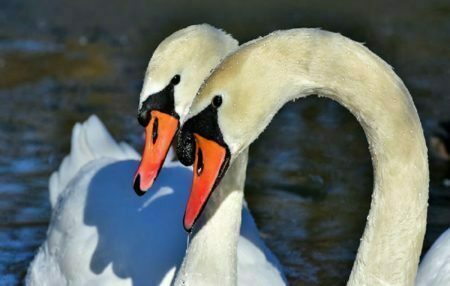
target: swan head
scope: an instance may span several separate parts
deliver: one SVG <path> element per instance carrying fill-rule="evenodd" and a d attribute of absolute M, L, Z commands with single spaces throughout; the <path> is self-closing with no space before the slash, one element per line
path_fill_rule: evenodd
<path fill-rule="evenodd" d="M 245 69 L 249 64 L 248 59 L 253 56 L 248 54 L 244 46 L 229 56 L 219 65 L 202 85 L 192 104 L 186 121 L 179 133 L 178 138 L 177 155 L 181 163 L 188 165 L 193 165 L 193 181 L 190 195 L 184 217 L 184 226 L 187 231 L 191 229 L 200 215 L 210 196 L 221 180 L 230 165 L 238 156 L 256 137 L 260 132 L 259 128 L 263 128 L 270 108 L 266 103 L 259 102 L 258 97 L 254 97 L 255 94 L 270 92 L 270 87 L 259 82 L 264 88 L 257 86 L 254 79 L 248 78 L 248 74 L 254 76 L 259 74 L 252 73 Z"/>
<path fill-rule="evenodd" d="M 190 26 L 174 33 L 161 42 L 153 54 L 148 65 L 139 101 L 138 116 L 138 121 L 145 129 L 146 138 L 142 159 L 134 178 L 134 189 L 138 195 L 143 195 L 151 186 L 159 173 L 177 130 L 184 121 L 197 91 L 203 81 L 210 73 L 213 68 L 230 52 L 237 48 L 238 42 L 223 31 L 206 24 Z"/>
<path fill-rule="evenodd" d="M 285 72 L 273 72 L 286 64 L 278 61 L 273 51 L 283 51 L 283 48 L 271 49 L 267 44 L 278 34 L 272 34 L 245 44 L 224 59 L 215 69 L 203 83 L 192 103 L 185 123 L 179 133 L 177 155 L 180 162 L 186 165 L 193 165 L 194 175 L 191 191 L 184 217 L 184 227 L 188 232 L 192 228 L 212 193 L 217 186 L 229 167 L 239 155 L 243 151 L 254 141 L 270 122 L 277 111 L 285 102 L 274 95 L 281 94 L 296 94 L 296 87 L 287 80 L 291 75 Z"/>

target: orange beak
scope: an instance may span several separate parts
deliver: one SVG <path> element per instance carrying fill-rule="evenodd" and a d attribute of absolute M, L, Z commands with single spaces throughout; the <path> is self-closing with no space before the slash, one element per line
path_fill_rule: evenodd
<path fill-rule="evenodd" d="M 194 132 L 196 151 L 193 173 L 193 181 L 190 196 L 187 205 L 184 217 L 184 227 L 187 231 L 191 230 L 194 224 L 204 207 L 213 190 L 218 183 L 221 175 L 228 165 L 227 152 L 225 148 L 212 140 L 209 140 L 195 133 Z"/>
<path fill-rule="evenodd" d="M 141 161 L 134 178 L 134 188 L 137 194 L 141 196 L 150 188 L 158 175 L 179 125 L 179 120 L 171 115 L 158 111 L 154 110 L 150 112 L 151 118 L 145 130 L 145 145 Z"/>

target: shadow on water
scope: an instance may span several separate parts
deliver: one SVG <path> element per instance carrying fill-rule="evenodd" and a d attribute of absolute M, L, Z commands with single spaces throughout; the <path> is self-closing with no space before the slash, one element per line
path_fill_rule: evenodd
<path fill-rule="evenodd" d="M 188 193 L 188 185 L 183 186 L 181 182 L 191 182 L 191 172 L 183 167 L 163 168 L 152 189 L 158 191 L 155 195 L 150 192 L 143 197 L 135 195 L 130 181 L 137 167 L 137 161 L 121 161 L 109 165 L 99 170 L 95 175 L 90 183 L 84 213 L 84 222 L 90 226 L 94 226 L 97 230 L 99 239 L 90 263 L 90 268 L 94 273 L 101 274 L 110 263 L 115 274 L 122 278 L 131 278 L 134 285 L 157 285 L 168 271 L 174 267 L 178 268 L 184 256 L 187 241 L 187 237 L 181 223 Z"/>

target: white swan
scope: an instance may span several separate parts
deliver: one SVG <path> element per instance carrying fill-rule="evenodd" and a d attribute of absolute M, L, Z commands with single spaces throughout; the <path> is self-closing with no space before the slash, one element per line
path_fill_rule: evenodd
<path fill-rule="evenodd" d="M 278 110 L 287 102 L 312 94 L 328 97 L 337 101 L 348 109 L 362 125 L 368 141 L 374 167 L 374 187 L 371 206 L 366 226 L 349 280 L 347 285 L 410 285 L 414 283 L 425 231 L 429 178 L 426 146 L 419 118 L 408 90 L 388 65 L 362 45 L 340 35 L 315 29 L 295 29 L 276 32 L 247 44 L 226 58 L 206 80 L 193 102 L 188 119 L 181 131 L 181 138 L 195 136 L 195 142 L 186 141 L 178 154 L 181 162 L 190 163 L 195 155 L 193 183 L 185 214 L 184 224 L 187 229 L 192 228 L 215 185 L 231 163 L 253 142 L 269 123 Z M 196 274 L 192 268 L 187 254 L 176 281 L 176 285 L 196 285 L 199 280 L 209 276 L 217 276 L 214 268 L 198 268 Z M 204 261 L 203 265 L 214 265 L 216 257 L 206 256 L 212 261 Z M 232 258 L 226 261 L 222 259 L 222 263 L 233 264 Z"/>
<path fill-rule="evenodd" d="M 190 182 L 191 170 L 177 163 L 166 162 L 150 194 L 143 198 L 137 197 L 132 190 L 132 176 L 138 164 L 139 155 L 125 143 L 117 144 L 97 118 L 93 116 L 83 124 L 77 124 L 72 132 L 71 152 L 63 161 L 58 171 L 50 177 L 50 199 L 53 210 L 46 240 L 40 248 L 28 271 L 26 285 L 171 285 L 175 272 L 185 255 L 186 235 L 178 220 L 188 195 L 188 186 Z M 195 93 L 189 91 L 198 89 L 202 81 L 223 56 L 237 47 L 237 42 L 230 36 L 208 25 L 196 25 L 176 32 L 161 43 L 150 61 L 142 94 L 146 97 L 164 87 L 175 74 L 181 73 L 182 78 L 174 93 L 174 107 L 183 119 Z M 258 236 L 256 226 L 248 211 L 244 210 L 238 249 L 238 280 L 241 285 L 263 269 L 281 279 L 278 263 Z M 220 187 L 224 189 L 235 187 L 224 183 Z M 258 257 L 252 261 L 246 257 Z M 141 97 L 141 106 L 145 98 Z M 242 203 L 237 209 L 242 210 Z"/>

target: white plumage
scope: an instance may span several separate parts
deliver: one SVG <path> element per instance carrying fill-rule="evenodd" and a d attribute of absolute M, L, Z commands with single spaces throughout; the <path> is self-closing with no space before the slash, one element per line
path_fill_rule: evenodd
<path fill-rule="evenodd" d="M 166 161 L 158 179 L 150 192 L 144 197 L 137 197 L 132 188 L 133 174 L 137 167 L 139 155 L 126 143 L 116 143 L 96 116 L 91 116 L 87 121 L 74 127 L 71 152 L 64 160 L 59 170 L 52 175 L 50 186 L 53 210 L 46 240 L 40 248 L 29 269 L 26 281 L 28 285 L 170 285 L 177 269 L 184 257 L 187 245 L 187 235 L 182 226 L 182 218 L 191 180 L 191 170 L 178 163 Z M 245 236 L 241 236 L 238 245 L 238 277 L 239 285 L 245 285 L 257 278 L 269 283 L 267 276 L 282 282 L 279 264 L 260 239 L 254 221 L 246 208 L 244 208 L 242 226 Z"/>

